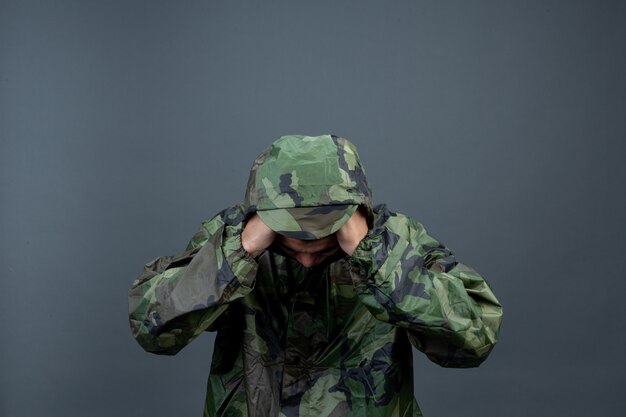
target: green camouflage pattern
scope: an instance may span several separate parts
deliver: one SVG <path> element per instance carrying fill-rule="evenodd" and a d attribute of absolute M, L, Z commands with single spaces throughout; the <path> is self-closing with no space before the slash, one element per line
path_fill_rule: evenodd
<path fill-rule="evenodd" d="M 312 136 L 292 135 L 281 137 L 257 157 L 252 166 L 247 189 L 245 203 L 250 211 L 257 211 L 262 220 L 273 230 L 286 236 L 299 239 L 318 239 L 336 232 L 350 217 L 358 205 L 371 208 L 371 191 L 367 183 L 365 172 L 354 145 L 346 139 L 332 135 Z"/>
<path fill-rule="evenodd" d="M 298 207 L 286 209 L 278 209 L 259 211 L 257 213 L 265 224 L 274 231 L 285 236 L 297 239 L 308 240 L 320 239 L 336 232 L 345 224 L 354 213 L 359 206 L 357 205 L 328 205 L 330 206 L 310 207 Z"/>
<path fill-rule="evenodd" d="M 476 271 L 458 262 L 451 251 L 427 233 L 421 224 L 384 206 L 370 208 L 371 228 L 352 256 L 340 252 L 321 265 L 309 269 L 270 248 L 255 260 L 241 247 L 241 236 L 251 200 L 257 204 L 274 204 L 272 199 L 257 195 L 246 204 L 227 209 L 202 225 L 181 254 L 159 258 L 146 265 L 143 274 L 134 282 L 129 295 L 130 324 L 133 335 L 145 351 L 172 356 L 204 331 L 218 331 L 207 389 L 204 416 L 298 417 L 351 416 L 422 416 L 413 394 L 412 345 L 433 361 L 445 367 L 476 367 L 486 358 L 496 343 L 502 312 L 501 306 L 485 280 Z"/>

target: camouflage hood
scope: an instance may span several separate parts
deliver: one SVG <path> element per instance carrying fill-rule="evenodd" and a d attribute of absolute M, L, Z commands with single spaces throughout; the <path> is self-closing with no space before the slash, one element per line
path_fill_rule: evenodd
<path fill-rule="evenodd" d="M 256 211 L 273 230 L 285 235 L 301 239 L 316 239 L 335 232 L 347 221 L 359 205 L 365 206 L 367 214 L 371 213 L 371 192 L 367 183 L 365 172 L 354 145 L 347 140 L 333 135 L 312 136 L 293 135 L 281 137 L 257 157 L 253 164 L 248 183 L 245 202 L 249 211 Z"/>

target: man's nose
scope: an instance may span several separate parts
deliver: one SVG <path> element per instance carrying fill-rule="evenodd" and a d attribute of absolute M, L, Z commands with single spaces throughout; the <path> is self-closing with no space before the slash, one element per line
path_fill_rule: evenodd
<path fill-rule="evenodd" d="M 299 254 L 296 258 L 297 261 L 305 267 L 309 268 L 310 267 L 315 266 L 317 262 L 317 258 L 315 255 L 309 254 Z"/>

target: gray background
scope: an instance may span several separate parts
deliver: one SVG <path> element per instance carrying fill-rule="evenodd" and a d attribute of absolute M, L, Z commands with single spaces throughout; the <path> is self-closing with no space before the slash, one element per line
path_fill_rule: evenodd
<path fill-rule="evenodd" d="M 626 7 L 619 1 L 457 1 L 282 1 L 262 2 L 216 1 L 4 1 L 0 2 L 1 273 L 0 412 L 1 416 L 200 416 L 214 335 L 206 333 L 173 358 L 145 354 L 131 337 L 127 322 L 127 291 L 147 260 L 182 250 L 201 220 L 242 199 L 251 161 L 269 143 L 283 134 L 338 134 L 356 142 L 377 201 L 418 219 L 463 261 L 485 274 L 504 306 L 505 316 L 499 344 L 481 368 L 466 370 L 442 369 L 416 354 L 416 396 L 427 416 L 621 416 L 626 405 L 623 389 L 625 382 L 624 290 L 625 168 Z"/>

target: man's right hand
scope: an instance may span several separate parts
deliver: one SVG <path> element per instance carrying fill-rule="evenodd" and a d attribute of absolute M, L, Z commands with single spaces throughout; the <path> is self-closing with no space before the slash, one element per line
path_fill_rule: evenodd
<path fill-rule="evenodd" d="M 254 258 L 258 256 L 271 245 L 276 235 L 277 234 L 267 226 L 256 213 L 250 217 L 245 225 L 241 237 L 242 247 Z"/>

